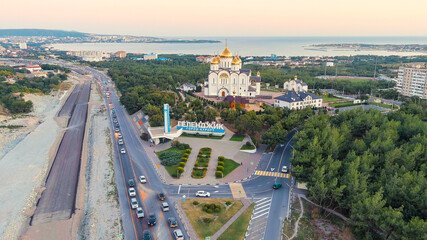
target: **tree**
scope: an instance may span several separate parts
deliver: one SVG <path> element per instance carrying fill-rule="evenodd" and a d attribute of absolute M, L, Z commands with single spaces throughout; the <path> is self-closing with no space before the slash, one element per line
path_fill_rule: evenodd
<path fill-rule="evenodd" d="M 151 127 L 163 126 L 163 119 L 162 115 L 156 114 L 158 115 L 155 115 L 151 117 L 150 116 L 149 122 Z"/>
<path fill-rule="evenodd" d="M 205 120 L 210 122 L 215 120 L 218 114 L 218 113 L 214 108 L 210 107 L 209 107 L 205 110 L 204 117 L 205 115 Z"/>
<path fill-rule="evenodd" d="M 284 129 L 283 128 L 281 123 L 276 123 L 276 124 L 263 134 L 261 138 L 263 143 L 268 145 L 269 147 L 276 146 L 277 144 L 285 142 L 286 140 L 287 131 Z"/>

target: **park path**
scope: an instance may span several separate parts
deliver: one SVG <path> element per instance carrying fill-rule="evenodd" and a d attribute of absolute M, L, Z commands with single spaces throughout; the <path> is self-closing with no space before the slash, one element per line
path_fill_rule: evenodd
<path fill-rule="evenodd" d="M 211 238 L 212 240 L 216 240 L 217 239 L 229 228 L 231 224 L 233 224 L 236 219 L 250 206 L 252 202 L 246 199 L 241 199 L 243 206 L 232 218 L 215 233 Z"/>
<path fill-rule="evenodd" d="M 293 234 L 290 238 L 290 240 L 296 237 L 298 233 L 299 222 L 302 217 L 304 213 L 304 207 L 302 202 L 301 197 L 302 196 L 298 195 L 298 199 L 300 204 L 301 210 L 300 214 L 295 224 L 295 229 Z"/>

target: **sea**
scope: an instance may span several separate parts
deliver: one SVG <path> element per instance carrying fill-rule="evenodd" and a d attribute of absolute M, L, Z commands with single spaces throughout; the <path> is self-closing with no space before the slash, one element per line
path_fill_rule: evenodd
<path fill-rule="evenodd" d="M 278 56 L 343 56 L 366 55 L 379 55 L 383 56 L 394 55 L 406 56 L 417 55 L 427 55 L 427 52 L 396 52 L 375 50 L 363 51 L 342 49 L 318 48 L 311 46 L 317 44 L 325 44 L 344 43 L 349 44 L 353 43 L 376 44 L 427 44 L 427 36 L 405 37 L 373 37 L 368 37 L 184 37 L 166 37 L 164 38 L 179 39 L 216 40 L 222 42 L 216 43 L 78 43 L 56 44 L 49 45 L 56 49 L 67 51 L 82 51 L 80 50 L 110 52 L 125 51 L 129 53 L 146 53 L 169 54 L 188 54 L 207 55 L 220 54 L 227 43 L 229 50 L 241 56 L 270 56 L 274 54 Z"/>

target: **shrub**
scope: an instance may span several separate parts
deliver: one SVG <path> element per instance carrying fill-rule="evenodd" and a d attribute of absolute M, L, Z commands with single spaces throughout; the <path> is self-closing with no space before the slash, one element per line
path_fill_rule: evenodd
<path fill-rule="evenodd" d="M 220 177 L 222 177 L 223 173 L 222 171 L 216 171 L 215 174 L 215 176 L 219 178 Z"/>
<path fill-rule="evenodd" d="M 209 223 L 213 220 L 210 218 L 205 217 L 204 219 L 203 217 L 203 222 L 205 223 Z"/>
<path fill-rule="evenodd" d="M 184 153 L 183 156 L 187 158 L 189 157 L 189 154 L 188 153 Z"/>
<path fill-rule="evenodd" d="M 224 162 L 220 161 L 219 163 L 218 161 L 218 166 L 224 166 Z"/>
<path fill-rule="evenodd" d="M 165 166 L 170 166 L 175 165 L 179 163 L 181 159 L 181 153 L 177 152 L 164 152 L 166 153 L 162 153 L 159 157 L 161 160 L 161 164 Z"/>
<path fill-rule="evenodd" d="M 217 169 L 217 171 L 224 171 L 224 167 L 222 166 L 218 166 Z"/>
<path fill-rule="evenodd" d="M 185 152 L 189 154 L 190 152 L 191 154 L 191 149 L 186 149 Z"/>
<path fill-rule="evenodd" d="M 227 201 L 225 204 L 228 206 L 232 204 L 232 202 L 231 201 Z"/>
<path fill-rule="evenodd" d="M 203 210 L 206 211 L 208 210 L 208 206 L 206 205 L 204 205 Z"/>
<path fill-rule="evenodd" d="M 193 205 L 198 205 L 201 204 L 197 201 L 193 201 Z"/>
<path fill-rule="evenodd" d="M 225 157 L 223 156 L 219 156 L 218 159 L 218 161 L 224 161 L 225 159 Z"/>
<path fill-rule="evenodd" d="M 181 167 L 185 167 L 186 163 L 184 162 L 180 162 L 179 165 Z"/>
<path fill-rule="evenodd" d="M 176 140 L 177 141 L 173 141 L 171 144 L 172 147 L 178 147 L 180 144 L 180 142 Z"/>
<path fill-rule="evenodd" d="M 197 170 L 198 168 L 197 167 L 193 167 L 193 170 Z"/>
<path fill-rule="evenodd" d="M 219 212 L 220 211 L 220 207 L 219 209 L 218 207 L 214 209 L 215 212 Z"/>
<path fill-rule="evenodd" d="M 179 173 L 183 173 L 184 172 L 184 168 L 182 167 L 178 167 L 177 170 Z"/>
<path fill-rule="evenodd" d="M 248 140 L 245 145 L 248 147 L 251 147 L 252 145 Z"/>
<path fill-rule="evenodd" d="M 149 137 L 150 136 L 146 133 L 141 133 L 143 134 L 139 137 L 143 140 L 146 141 L 148 141 Z"/>
<path fill-rule="evenodd" d="M 188 158 L 183 157 L 180 159 L 184 162 L 187 162 Z"/>
<path fill-rule="evenodd" d="M 196 167 L 200 166 L 199 165 L 198 161 L 196 161 L 194 165 Z"/>
<path fill-rule="evenodd" d="M 213 210 L 209 208 L 208 210 L 207 208 L 207 213 L 212 213 L 213 211 Z"/>

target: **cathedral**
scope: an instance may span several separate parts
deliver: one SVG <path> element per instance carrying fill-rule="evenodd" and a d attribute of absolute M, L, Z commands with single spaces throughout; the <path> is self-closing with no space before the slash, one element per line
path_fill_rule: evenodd
<path fill-rule="evenodd" d="M 251 97 L 255 97 L 260 94 L 260 89 L 261 79 L 259 71 L 256 76 L 251 76 L 251 69 L 242 69 L 242 62 L 238 55 L 233 58 L 233 55 L 226 46 L 221 55 L 213 58 L 210 64 L 210 69 L 208 77 L 205 81 L 204 86 L 204 95 L 208 97 L 223 97 L 232 96 Z"/>

